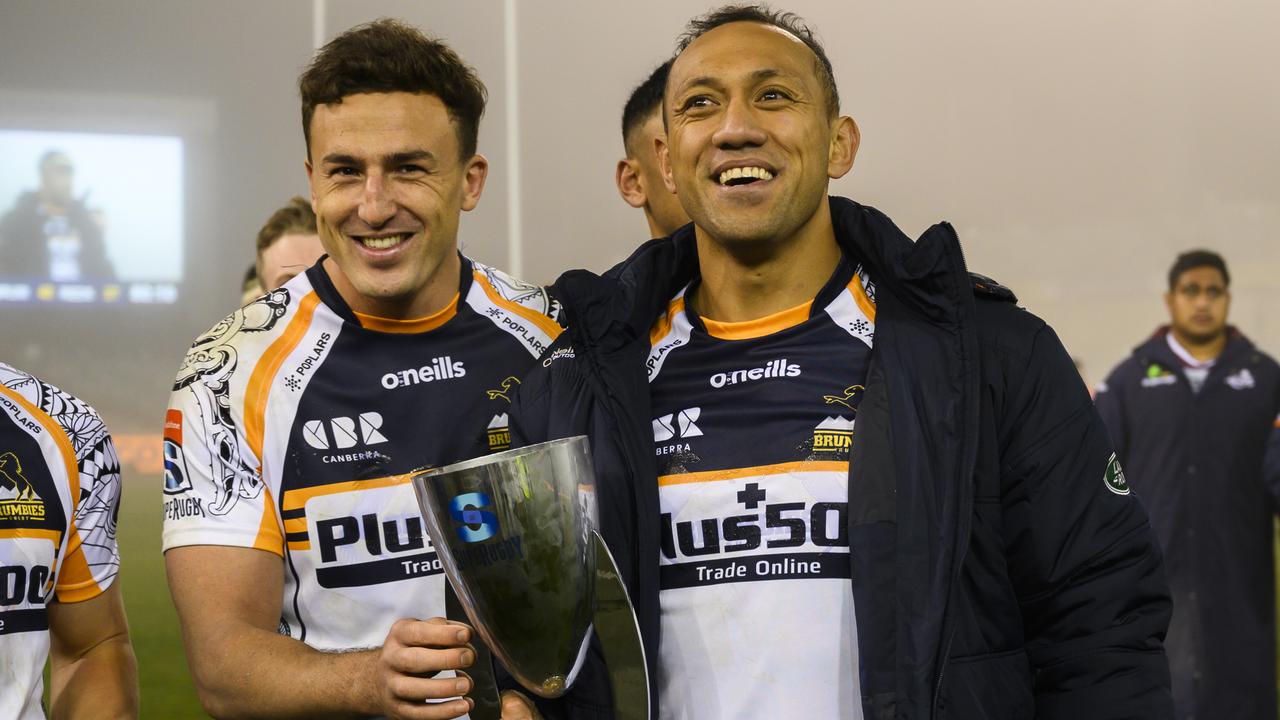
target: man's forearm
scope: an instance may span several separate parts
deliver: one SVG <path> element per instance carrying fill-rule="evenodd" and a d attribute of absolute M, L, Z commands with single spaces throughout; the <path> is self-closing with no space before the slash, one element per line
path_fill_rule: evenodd
<path fill-rule="evenodd" d="M 137 663 L 127 635 L 110 638 L 100 643 L 78 658 L 52 662 L 50 674 L 50 717 L 56 719 L 89 717 L 110 719 L 138 717 L 139 697 Z"/>
<path fill-rule="evenodd" d="M 256 628 L 242 627 L 221 635 L 214 641 L 189 636 L 186 642 L 192 673 L 202 705 L 209 714 L 218 718 L 337 718 L 368 717 L 378 713 L 378 699 L 373 678 L 377 650 L 322 652 L 294 639 Z"/>

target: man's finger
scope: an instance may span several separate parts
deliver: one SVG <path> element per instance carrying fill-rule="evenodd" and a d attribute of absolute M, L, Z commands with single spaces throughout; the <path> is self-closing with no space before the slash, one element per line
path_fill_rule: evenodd
<path fill-rule="evenodd" d="M 542 720 L 542 717 L 530 701 L 520 693 L 508 690 L 503 692 L 501 696 L 501 720 Z"/>
<path fill-rule="evenodd" d="M 428 699 L 432 700 L 462 696 L 469 692 L 472 684 L 470 679 L 465 677 L 449 678 L 425 678 L 406 676 L 396 676 L 389 681 L 387 687 L 392 696 L 398 700 L 415 703 Z"/>
<path fill-rule="evenodd" d="M 472 631 L 470 627 L 461 623 L 455 623 L 439 618 L 433 618 L 427 621 L 403 619 L 396 622 L 390 630 L 389 637 L 400 644 L 409 646 L 446 648 L 465 644 L 471 639 Z"/>
<path fill-rule="evenodd" d="M 390 668 L 398 673 L 412 675 L 428 675 L 444 670 L 456 670 L 470 667 L 475 660 L 476 654 L 473 648 L 469 646 L 442 649 L 421 647 L 399 647 L 388 650 L 384 655 L 385 661 Z"/>
<path fill-rule="evenodd" d="M 403 701 L 394 703 L 389 716 L 398 720 L 450 720 L 466 714 L 471 710 L 472 703 L 464 698 L 446 703 L 432 704 L 421 702 L 411 702 Z"/>

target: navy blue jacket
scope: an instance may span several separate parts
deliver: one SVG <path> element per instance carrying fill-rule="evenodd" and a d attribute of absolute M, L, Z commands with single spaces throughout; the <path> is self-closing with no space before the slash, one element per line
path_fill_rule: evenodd
<path fill-rule="evenodd" d="M 1233 332 L 1199 392 L 1193 392 L 1161 329 L 1115 368 L 1100 391 L 1096 400 L 1134 489 L 1148 509 L 1164 554 L 1175 606 L 1167 641 L 1178 717 L 1275 720 L 1277 714 L 1275 598 L 1272 527 L 1277 489 L 1264 482 L 1263 456 L 1280 407 L 1280 367 L 1242 335 Z"/>
<path fill-rule="evenodd" d="M 842 198 L 829 200 L 838 243 L 867 267 L 877 286 L 876 337 L 851 455 L 849 533 L 864 710 L 867 718 L 1057 719 L 1162 718 L 1171 715 L 1167 663 L 1161 646 L 1171 606 L 1157 548 L 1141 503 L 1106 486 L 1112 444 L 1068 356 L 1046 323 L 1015 306 L 1010 291 L 967 274 L 957 237 L 949 224 L 934 226 L 914 244 L 879 212 Z M 569 327 L 523 384 L 513 406 L 512 432 L 525 443 L 586 433 L 592 440 L 602 531 L 629 586 L 655 681 L 659 642 L 659 505 L 645 364 L 651 327 L 673 295 L 692 277 L 697 261 L 692 229 L 688 226 L 670 238 L 651 241 L 604 276 L 571 270 L 552 289 L 567 309 Z M 596 655 L 565 699 L 543 709 L 553 717 L 609 718 L 609 689 Z"/>

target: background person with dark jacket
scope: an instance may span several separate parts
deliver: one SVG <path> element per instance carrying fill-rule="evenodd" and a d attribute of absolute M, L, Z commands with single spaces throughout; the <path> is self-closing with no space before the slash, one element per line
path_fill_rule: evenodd
<path fill-rule="evenodd" d="M 841 115 L 830 64 L 811 32 L 794 16 L 755 7 L 725 7 L 692 22 L 672 66 L 664 98 L 667 132 L 658 149 L 665 181 L 694 221 L 668 238 L 651 241 L 602 277 L 581 270 L 563 274 L 553 291 L 566 307 L 569 327 L 524 381 L 512 410 L 513 431 L 526 443 L 584 434 L 591 439 L 602 529 L 635 604 L 649 667 L 654 718 L 962 718 L 966 720 L 1165 718 L 1172 712 L 1162 640 L 1171 610 L 1158 549 L 1141 504 L 1130 494 L 1101 420 L 1063 347 L 1043 321 L 1016 307 L 1010 291 L 968 274 L 953 228 L 940 223 L 912 244 L 882 213 L 827 193 L 829 181 L 850 171 L 860 136 L 852 119 Z M 595 653 L 565 699 L 542 706 L 549 717 L 610 718 L 610 690 L 602 658 Z"/>
<path fill-rule="evenodd" d="M 1198 250 L 1181 254 L 1170 269 L 1165 300 L 1171 320 L 1118 365 L 1098 391 L 1097 402 L 1135 492 L 1143 499 L 1162 547 L 1175 610 L 1166 641 L 1178 718 L 1275 719 L 1277 714 L 1274 574 L 1272 532 L 1277 488 L 1263 480 L 1264 453 L 1280 409 L 1280 367 L 1227 322 L 1230 278 L 1224 260 L 1214 252 Z"/>
<path fill-rule="evenodd" d="M 100 223 L 83 202 L 73 196 L 74 169 L 70 159 L 64 152 L 49 150 L 40 159 L 40 188 L 21 195 L 0 221 L 0 264 L 4 276 L 34 281 L 51 280 L 59 282 L 102 281 L 114 279 L 115 273 L 107 257 Z"/>

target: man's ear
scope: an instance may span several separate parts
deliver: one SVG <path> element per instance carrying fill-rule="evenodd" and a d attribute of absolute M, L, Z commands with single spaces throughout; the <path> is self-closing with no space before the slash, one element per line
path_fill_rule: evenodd
<path fill-rule="evenodd" d="M 1174 312 L 1174 291 L 1171 290 L 1164 293 L 1163 298 L 1171 319 L 1172 319 Z"/>
<path fill-rule="evenodd" d="M 316 211 L 316 195 L 314 190 L 313 175 L 313 168 L 309 158 L 304 160 L 304 166 L 308 181 L 309 187 L 310 202 L 313 213 Z"/>
<path fill-rule="evenodd" d="M 654 139 L 656 153 L 659 166 L 659 170 L 662 176 L 664 185 L 669 193 L 678 194 L 674 182 L 670 162 L 668 146 L 666 140 L 665 135 L 657 135 Z"/>
<path fill-rule="evenodd" d="M 647 202 L 647 195 L 640 176 L 637 163 L 628 157 L 618 161 L 615 176 L 615 181 L 620 195 L 628 205 L 634 208 L 643 208 Z"/>
<path fill-rule="evenodd" d="M 860 131 L 856 123 L 850 116 L 839 116 L 833 123 L 829 149 L 828 176 L 832 179 L 838 179 L 848 173 L 852 167 L 860 144 Z"/>
<path fill-rule="evenodd" d="M 477 206 L 483 191 L 488 171 L 488 161 L 483 155 L 475 154 L 467 161 L 464 169 L 463 188 L 463 196 L 461 206 L 462 211 L 471 211 Z"/>

